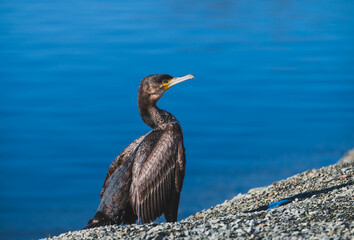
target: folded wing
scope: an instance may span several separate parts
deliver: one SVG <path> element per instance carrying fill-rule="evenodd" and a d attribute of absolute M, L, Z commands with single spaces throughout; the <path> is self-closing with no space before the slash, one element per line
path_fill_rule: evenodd
<path fill-rule="evenodd" d="M 185 162 L 182 167 L 178 162 L 179 149 L 181 145 L 184 158 L 184 152 L 181 128 L 173 128 L 166 130 L 153 130 L 141 143 L 140 147 L 142 151 L 137 150 L 132 172 L 133 177 L 130 190 L 130 203 L 139 220 L 145 223 L 153 221 L 168 209 L 172 202 L 177 202 L 176 208 L 178 209 L 178 203 L 174 198 L 178 196 L 178 200 L 182 185 L 180 178 L 183 181 Z M 149 146 L 145 145 L 150 144 Z"/>

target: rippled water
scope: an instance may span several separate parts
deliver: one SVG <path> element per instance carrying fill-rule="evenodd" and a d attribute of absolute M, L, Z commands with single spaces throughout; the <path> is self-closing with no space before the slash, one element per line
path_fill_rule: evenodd
<path fill-rule="evenodd" d="M 99 193 L 108 167 L 117 154 L 129 143 L 150 130 L 140 119 L 137 106 L 137 89 L 140 81 L 146 74 L 165 73 L 177 76 L 193 73 L 197 78 L 173 88 L 158 102 L 161 108 L 171 111 L 179 120 L 184 131 L 187 160 L 185 183 L 181 197 L 179 219 L 216 204 L 252 187 L 265 185 L 305 170 L 334 163 L 343 153 L 354 145 L 354 1 L 227 1 L 164 1 L 154 0 L 143 3 L 136 1 L 36 1 L 2 0 L 0 4 L 0 193 L 0 237 L 6 239 L 31 239 L 82 228 L 94 213 L 99 202 Z"/>

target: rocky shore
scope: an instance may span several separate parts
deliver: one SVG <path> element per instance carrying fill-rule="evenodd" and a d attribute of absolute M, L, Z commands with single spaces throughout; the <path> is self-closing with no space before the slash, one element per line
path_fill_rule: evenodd
<path fill-rule="evenodd" d="M 240 194 L 232 199 L 191 216 L 177 223 L 171 223 L 119 226 L 110 226 L 65 233 L 50 239 L 229 239 L 233 238 L 244 239 L 354 239 L 354 149 L 337 163 L 331 166 L 310 170 L 275 183 L 267 187 L 252 189 L 246 194 Z"/>

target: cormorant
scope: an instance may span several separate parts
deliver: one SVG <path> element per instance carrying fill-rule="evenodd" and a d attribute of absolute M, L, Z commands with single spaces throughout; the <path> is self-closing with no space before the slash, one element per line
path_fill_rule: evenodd
<path fill-rule="evenodd" d="M 101 200 L 100 204 L 95 215 L 88 223 L 87 228 L 115 224 L 129 224 L 137 222 L 147 223 L 154 220 L 164 214 L 166 221 L 171 222 L 177 221 L 177 216 L 179 201 L 185 173 L 185 167 L 186 163 L 182 129 L 177 119 L 170 113 L 157 107 L 156 104 L 158 101 L 169 88 L 181 82 L 194 78 L 191 74 L 181 77 L 174 78 L 166 73 L 146 76 L 140 83 L 138 94 L 138 104 L 141 117 L 145 124 L 154 129 L 137 139 L 124 149 L 113 162 L 110 166 L 107 173 L 100 196 Z"/>

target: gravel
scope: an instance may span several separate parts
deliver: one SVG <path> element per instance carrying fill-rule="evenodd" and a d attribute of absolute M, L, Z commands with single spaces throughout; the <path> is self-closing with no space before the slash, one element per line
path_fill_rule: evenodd
<path fill-rule="evenodd" d="M 233 238 L 244 239 L 354 239 L 354 180 L 354 149 L 349 152 L 336 164 L 318 169 L 313 169 L 272 184 L 266 187 L 252 189 L 246 194 L 239 194 L 231 200 L 227 200 L 223 203 L 197 213 L 179 222 L 173 223 L 156 223 L 141 225 L 134 224 L 123 226 L 114 225 L 66 233 L 48 239 L 108 239 L 229 239 Z"/>

